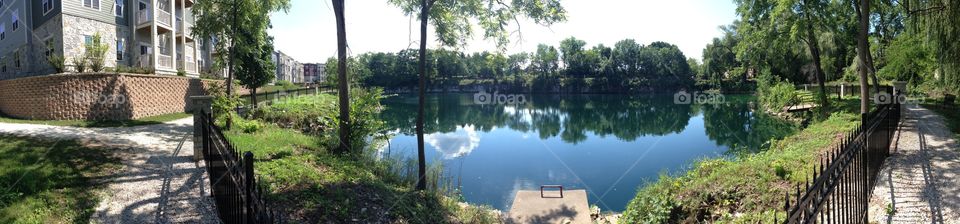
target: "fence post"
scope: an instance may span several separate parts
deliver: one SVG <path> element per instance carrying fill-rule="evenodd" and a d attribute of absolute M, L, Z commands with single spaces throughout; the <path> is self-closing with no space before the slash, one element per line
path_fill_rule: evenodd
<path fill-rule="evenodd" d="M 201 137 L 203 137 L 201 132 L 203 132 L 202 128 L 207 123 L 202 119 L 201 119 L 204 114 L 211 113 L 212 109 L 212 96 L 189 96 L 192 104 L 192 110 L 194 118 L 193 121 L 194 130 L 193 137 L 193 143 L 194 152 L 193 159 L 197 161 L 201 160 L 203 155 L 202 151 L 203 147 Z"/>
<path fill-rule="evenodd" d="M 255 218 L 254 209 L 254 196 L 253 196 L 255 185 L 254 162 L 254 156 L 252 152 L 248 151 L 243 154 L 244 186 L 245 208 L 247 223 L 257 223 Z"/>

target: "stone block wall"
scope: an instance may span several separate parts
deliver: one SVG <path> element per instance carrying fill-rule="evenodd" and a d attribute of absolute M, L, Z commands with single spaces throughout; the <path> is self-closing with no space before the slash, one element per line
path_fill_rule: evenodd
<path fill-rule="evenodd" d="M 130 74 L 89 73 L 91 74 L 62 74 L 22 78 L 0 81 L 0 112 L 8 116 L 27 119 L 50 120 L 120 120 L 135 119 L 164 114 L 191 111 L 189 96 L 206 95 L 211 84 L 217 82 L 222 85 L 222 81 L 197 79 L 185 77 Z"/>

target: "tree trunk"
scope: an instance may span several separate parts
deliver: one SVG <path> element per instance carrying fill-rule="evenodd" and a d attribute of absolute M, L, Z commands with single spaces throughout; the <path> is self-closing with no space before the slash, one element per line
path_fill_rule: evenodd
<path fill-rule="evenodd" d="M 874 86 L 874 92 L 878 94 L 879 94 L 880 90 L 880 85 L 879 80 L 876 74 L 876 69 L 874 66 L 872 55 L 870 52 L 870 48 L 869 43 L 868 41 L 865 50 L 866 48 L 866 58 L 867 56 L 866 65 L 867 71 L 874 83 L 873 88 Z"/>
<path fill-rule="evenodd" d="M 351 148 L 350 135 L 349 89 L 347 74 L 346 38 L 345 29 L 344 0 L 333 0 L 333 3 L 336 16 L 337 27 L 338 71 L 338 77 L 339 81 L 338 86 L 339 110 L 340 114 L 339 125 L 339 132 L 340 146 L 338 151 L 341 153 L 349 152 Z"/>
<path fill-rule="evenodd" d="M 869 112 L 869 105 L 868 76 L 867 63 L 869 52 L 868 32 L 869 22 L 869 4 L 870 0 L 860 0 L 858 7 L 859 31 L 857 37 L 857 45 L 858 61 L 860 69 L 858 69 L 861 99 L 860 100 L 860 112 L 864 114 Z"/>
<path fill-rule="evenodd" d="M 256 89 L 258 88 L 252 88 L 250 94 L 252 102 L 252 108 L 256 108 L 257 106 L 257 94 Z"/>
<path fill-rule="evenodd" d="M 816 68 L 815 73 L 816 80 L 819 87 L 819 99 L 822 109 L 822 113 L 825 114 L 829 111 L 830 106 L 826 95 L 825 88 L 825 77 L 824 73 L 822 69 L 821 60 L 821 56 L 819 47 L 818 40 L 813 29 L 812 21 L 808 14 L 807 25 L 807 40 L 808 47 L 813 58 L 814 64 Z"/>
<path fill-rule="evenodd" d="M 426 73 L 426 49 L 428 17 L 429 7 L 427 2 L 428 0 L 421 0 L 420 31 L 421 36 L 419 54 L 419 63 L 418 68 L 420 75 L 419 74 L 418 112 L 416 122 L 416 129 L 418 153 L 418 179 L 416 187 L 416 190 L 423 191 L 426 187 L 426 168 L 425 161 L 424 138 L 424 126 Z"/>

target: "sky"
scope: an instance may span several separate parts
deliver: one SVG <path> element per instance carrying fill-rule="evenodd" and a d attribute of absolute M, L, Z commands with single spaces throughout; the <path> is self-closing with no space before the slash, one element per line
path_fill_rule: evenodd
<path fill-rule="evenodd" d="M 601 43 L 611 48 L 617 41 L 629 38 L 645 45 L 655 41 L 663 41 L 677 45 L 685 56 L 701 60 L 702 50 L 713 38 L 721 36 L 720 26 L 729 24 L 736 18 L 733 0 L 560 0 L 567 12 L 567 21 L 547 27 L 541 26 L 527 20 L 520 20 L 520 34 L 511 36 L 511 41 L 507 46 L 506 53 L 533 52 L 539 43 L 558 46 L 560 41 L 572 36 L 587 42 L 588 48 Z M 336 23 L 331 1 L 323 0 L 291 0 L 291 10 L 284 12 L 276 12 L 271 15 L 272 28 L 268 32 L 274 39 L 275 50 L 282 51 L 301 63 L 323 63 L 327 58 L 336 56 Z M 417 48 L 419 39 L 419 23 L 416 18 L 407 16 L 397 7 L 384 0 L 348 0 L 345 5 L 346 29 L 349 55 L 357 55 L 368 52 L 396 52 L 406 48 Z M 478 26 L 474 26 L 474 36 L 462 50 L 468 52 L 497 51 L 495 43 L 482 37 L 482 32 Z M 439 44 L 433 37 L 433 29 L 428 30 L 428 48 L 438 48 Z M 508 30 L 517 30 L 517 26 L 512 23 Z"/>

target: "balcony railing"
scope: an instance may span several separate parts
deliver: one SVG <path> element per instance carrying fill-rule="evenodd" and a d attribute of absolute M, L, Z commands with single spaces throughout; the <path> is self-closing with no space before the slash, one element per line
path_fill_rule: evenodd
<path fill-rule="evenodd" d="M 152 68 L 153 66 L 152 54 L 144 54 L 139 56 L 138 63 L 139 66 L 145 68 Z"/>
<path fill-rule="evenodd" d="M 158 58 L 158 65 L 159 67 L 168 68 L 173 68 L 173 57 L 169 55 L 166 55 L 160 54 Z"/>
<path fill-rule="evenodd" d="M 162 24 L 169 26 L 172 26 L 171 20 L 172 20 L 170 12 L 169 12 L 162 10 L 156 10 L 158 11 L 157 15 L 157 19 L 161 25 Z"/>
<path fill-rule="evenodd" d="M 196 67 L 196 63 L 194 62 L 185 62 L 185 70 L 188 72 L 195 72 L 197 71 Z"/>
<path fill-rule="evenodd" d="M 186 22 L 181 18 L 178 17 L 176 21 L 177 23 L 177 34 L 186 37 L 191 37 L 191 32 L 190 27 L 191 29 L 190 23 Z"/>
<path fill-rule="evenodd" d="M 148 10 L 139 10 L 137 14 L 137 24 L 141 24 L 151 22 L 153 18 L 150 15 L 150 11 Z"/>

